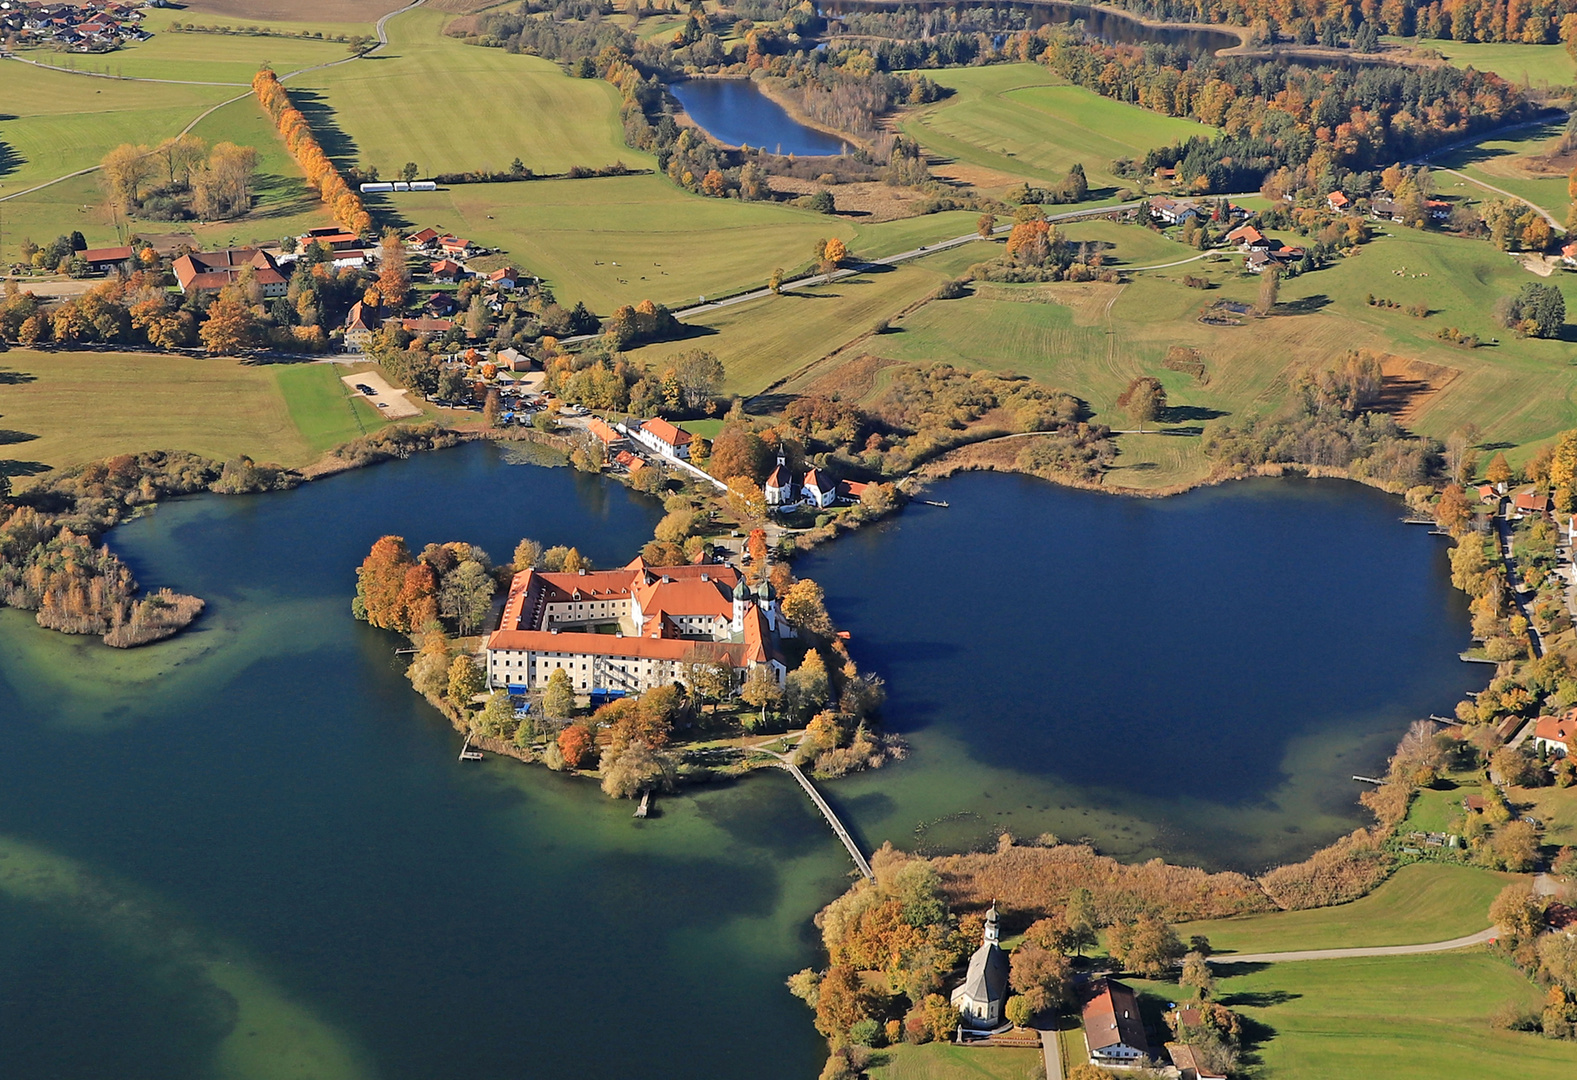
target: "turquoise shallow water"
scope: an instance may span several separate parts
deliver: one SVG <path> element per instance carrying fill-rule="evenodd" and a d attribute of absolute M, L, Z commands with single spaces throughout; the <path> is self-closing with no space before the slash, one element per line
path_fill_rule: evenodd
<path fill-rule="evenodd" d="M 132 653 L 37 630 L 25 613 L 0 612 L 0 1075 L 10 1078 L 180 1078 L 814 1077 L 823 1055 L 806 1012 L 781 986 L 785 975 L 818 959 L 811 914 L 846 884 L 847 859 L 787 777 L 771 775 L 663 801 L 661 816 L 640 824 L 588 784 L 502 760 L 460 767 L 454 732 L 408 689 L 394 638 L 348 617 L 354 567 L 374 538 L 392 530 L 412 542 L 467 538 L 504 557 L 521 535 L 580 546 L 604 566 L 624 561 L 649 534 L 662 508 L 619 487 L 569 471 L 507 465 L 491 446 L 477 445 L 339 476 L 288 494 L 169 503 L 111 537 L 145 583 L 197 591 L 211 608 L 190 634 Z M 1375 763 L 1411 715 L 1449 707 L 1474 673 L 1453 658 L 1466 632 L 1465 612 L 1446 586 L 1436 541 L 1398 524 L 1399 504 L 1358 487 L 1330 483 L 1244 485 L 1157 503 L 1110 500 L 1003 477 L 963 477 L 944 488 L 953 510 L 910 509 L 893 523 L 815 553 L 800 569 L 821 579 L 862 663 L 891 680 L 891 720 L 917 747 L 905 764 L 828 787 L 864 840 L 966 847 L 1006 828 L 1088 835 L 1118 854 L 1166 853 L 1228 866 L 1302 853 L 1359 821 L 1346 773 Z"/>

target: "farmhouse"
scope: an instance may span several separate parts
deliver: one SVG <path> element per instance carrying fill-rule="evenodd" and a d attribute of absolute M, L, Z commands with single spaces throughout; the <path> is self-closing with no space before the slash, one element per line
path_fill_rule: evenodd
<path fill-rule="evenodd" d="M 1550 495 L 1531 491 L 1517 493 L 1513 498 L 1512 513 L 1515 518 L 1538 515 L 1548 517 L 1553 514 L 1554 508 L 1553 499 Z"/>
<path fill-rule="evenodd" d="M 431 274 L 434 281 L 443 284 L 452 284 L 465 274 L 465 268 L 458 263 L 446 258 L 433 263 L 431 267 Z"/>
<path fill-rule="evenodd" d="M 487 281 L 499 289 L 510 290 L 516 289 L 521 278 L 519 273 L 514 267 L 504 267 L 487 274 Z"/>
<path fill-rule="evenodd" d="M 1371 201 L 1370 208 L 1371 215 L 1377 219 L 1399 223 L 1403 220 L 1401 207 L 1392 199 L 1388 197 L 1376 197 Z"/>
<path fill-rule="evenodd" d="M 1090 1060 L 1097 1065 L 1126 1066 L 1136 1065 L 1149 1055 L 1150 1049 L 1145 1034 L 1136 997 L 1131 989 L 1106 977 L 1094 983 L 1083 1007 L 1083 1030 Z"/>
<path fill-rule="evenodd" d="M 1179 1072 L 1179 1080 L 1226 1080 L 1225 1075 L 1205 1066 L 1200 1063 L 1193 1047 L 1186 1044 L 1169 1042 L 1166 1047 L 1173 1064 Z"/>
<path fill-rule="evenodd" d="M 445 255 L 463 257 L 468 253 L 472 246 L 471 242 L 467 239 L 459 238 L 449 234 L 438 239 L 438 247 Z"/>
<path fill-rule="evenodd" d="M 1272 241 L 1267 238 L 1254 226 L 1250 224 L 1245 224 L 1228 232 L 1225 238 L 1229 244 L 1233 244 L 1243 251 L 1263 250 L 1267 249 L 1272 245 Z"/>
<path fill-rule="evenodd" d="M 767 582 L 752 591 L 736 568 L 714 564 L 652 568 L 639 558 L 617 570 L 564 573 L 526 570 L 513 578 L 499 628 L 489 635 L 485 649 L 488 686 L 525 690 L 545 686 L 553 671 L 564 670 L 577 691 L 611 690 L 638 693 L 663 685 L 688 684 L 696 665 L 718 665 L 726 668 L 735 686 L 752 670 L 764 667 L 780 685 L 787 672 L 776 642 L 795 633 L 780 614 L 774 590 Z"/>
<path fill-rule="evenodd" d="M 1562 260 L 1565 265 L 1572 266 L 1577 266 L 1577 243 L 1572 243 L 1562 246 L 1561 251 Z"/>
<path fill-rule="evenodd" d="M 1152 215 L 1169 224 L 1180 224 L 1189 218 L 1200 218 L 1204 216 L 1198 205 L 1190 200 L 1179 200 L 1164 196 L 1151 199 L 1150 206 Z"/>
<path fill-rule="evenodd" d="M 1327 197 L 1327 204 L 1330 210 L 1339 213 L 1343 213 L 1351 208 L 1351 201 L 1340 191 L 1333 191 Z"/>
<path fill-rule="evenodd" d="M 970 958 L 965 980 L 951 992 L 950 1003 L 959 1009 L 961 1023 L 966 1027 L 989 1030 L 1001 1023 L 1008 988 L 1009 964 L 1007 954 L 1001 949 L 998 912 L 993 904 L 986 916 L 980 945 Z"/>
<path fill-rule="evenodd" d="M 401 320 L 401 326 L 407 332 L 418 335 L 446 334 L 453 329 L 455 324 L 451 320 L 436 318 L 406 318 Z"/>
<path fill-rule="evenodd" d="M 182 292 L 189 294 L 195 291 L 218 291 L 241 280 L 244 273 L 250 269 L 264 296 L 273 297 L 284 296 L 288 289 L 288 282 L 271 256 L 257 249 L 243 248 L 212 252 L 193 252 L 176 259 L 172 267 Z"/>
<path fill-rule="evenodd" d="M 406 244 L 420 250 L 429 250 L 434 247 L 440 235 L 438 231 L 430 227 L 427 227 L 408 235 L 405 239 Z"/>
<path fill-rule="evenodd" d="M 134 254 L 131 246 L 82 250 L 77 256 L 87 264 L 95 273 L 106 273 L 131 263 Z"/>
<path fill-rule="evenodd" d="M 624 442 L 624 436 L 597 417 L 593 417 L 587 420 L 587 430 L 606 447 L 611 448 Z"/>
<path fill-rule="evenodd" d="M 636 439 L 661 453 L 677 458 L 688 459 L 693 436 L 669 422 L 660 418 L 654 418 L 644 422 L 632 433 Z"/>
<path fill-rule="evenodd" d="M 1544 716 L 1539 718 L 1535 727 L 1533 741 L 1536 749 L 1540 749 L 1553 756 L 1565 756 L 1570 753 L 1574 740 L 1577 740 L 1577 709 L 1571 709 L 1558 716 Z"/>

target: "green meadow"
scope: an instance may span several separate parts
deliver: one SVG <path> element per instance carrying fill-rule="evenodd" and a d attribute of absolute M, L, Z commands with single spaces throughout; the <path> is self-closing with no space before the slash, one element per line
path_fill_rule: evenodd
<path fill-rule="evenodd" d="M 1390 44 L 1418 47 L 1437 51 L 1455 66 L 1494 73 L 1520 86 L 1538 88 L 1571 86 L 1577 74 L 1572 59 L 1563 45 L 1530 45 L 1510 43 L 1475 43 L 1424 38 L 1416 39 L 1387 37 L 1383 40 Z"/>
<path fill-rule="evenodd" d="M 1558 168 L 1548 169 L 1529 168 L 1536 163 L 1528 159 L 1547 153 L 1563 131 L 1565 123 L 1551 123 L 1514 132 L 1507 138 L 1491 139 L 1433 159 L 1431 165 L 1458 170 L 1477 183 L 1467 183 L 1458 177 L 1436 171 L 1437 187 L 1441 193 L 1481 200 L 1500 198 L 1500 194 L 1487 188 L 1498 188 L 1526 200 L 1551 214 L 1557 222 L 1565 222 L 1570 202 L 1566 172 Z"/>
<path fill-rule="evenodd" d="M 1476 933 L 1489 926 L 1488 909 L 1495 896 L 1516 877 L 1475 868 L 1444 864 L 1421 863 L 1404 866 L 1375 891 L 1355 901 L 1332 907 L 1185 924 L 1178 928 L 1181 936 L 1207 935 L 1215 952 L 1251 953 L 1414 944 L 1447 940 Z"/>
<path fill-rule="evenodd" d="M 1035 64 L 1012 64 L 931 72 L 926 74 L 954 92 L 949 98 L 907 114 L 900 128 L 935 154 L 960 165 L 997 174 L 976 178 L 983 188 L 1006 187 L 1018 180 L 1044 184 L 1061 180 L 1074 163 L 1081 163 L 1097 196 L 1108 196 L 1128 184 L 1108 171 L 1114 158 L 1141 157 L 1151 148 L 1213 131 L 1195 122 L 1162 115 L 1102 97 L 1084 89 L 1060 83 L 1050 71 Z"/>

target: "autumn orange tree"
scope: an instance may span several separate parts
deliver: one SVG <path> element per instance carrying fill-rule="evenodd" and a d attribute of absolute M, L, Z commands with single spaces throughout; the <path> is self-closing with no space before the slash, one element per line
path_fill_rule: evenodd
<path fill-rule="evenodd" d="M 235 353 L 251 346 L 257 341 L 259 329 L 258 322 L 240 289 L 235 286 L 226 286 L 209 306 L 206 320 L 199 331 L 199 336 L 206 350 L 211 354 Z"/>
<path fill-rule="evenodd" d="M 372 222 L 359 196 L 349 188 L 315 138 L 304 116 L 291 102 L 288 93 L 272 70 L 263 67 L 254 77 L 252 84 L 258 100 L 273 119 L 289 150 L 340 224 L 353 232 L 364 235 L 371 230 Z"/>

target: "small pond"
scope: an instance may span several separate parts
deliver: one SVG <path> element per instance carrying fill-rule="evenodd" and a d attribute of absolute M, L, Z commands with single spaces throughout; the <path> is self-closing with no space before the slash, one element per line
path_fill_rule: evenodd
<path fill-rule="evenodd" d="M 754 82 L 744 79 L 695 79 L 674 84 L 669 88 L 692 120 L 712 136 L 729 145 L 751 145 L 777 154 L 804 156 L 829 156 L 843 154 L 849 147 L 843 139 L 796 121 L 781 105 L 767 97 Z"/>

